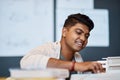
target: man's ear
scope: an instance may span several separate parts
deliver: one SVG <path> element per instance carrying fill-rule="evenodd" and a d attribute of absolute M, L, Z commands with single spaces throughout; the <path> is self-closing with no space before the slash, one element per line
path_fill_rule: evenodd
<path fill-rule="evenodd" d="M 63 28 L 62 31 L 62 36 L 65 37 L 66 37 L 67 29 L 68 28 Z"/>

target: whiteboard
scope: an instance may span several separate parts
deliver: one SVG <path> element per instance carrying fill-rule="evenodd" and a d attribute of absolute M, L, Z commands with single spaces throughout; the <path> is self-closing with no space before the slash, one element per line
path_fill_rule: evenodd
<path fill-rule="evenodd" d="M 22 56 L 26 54 L 26 52 L 33 48 L 42 44 L 46 42 L 53 41 L 53 0 L 0 0 L 0 56 Z"/>

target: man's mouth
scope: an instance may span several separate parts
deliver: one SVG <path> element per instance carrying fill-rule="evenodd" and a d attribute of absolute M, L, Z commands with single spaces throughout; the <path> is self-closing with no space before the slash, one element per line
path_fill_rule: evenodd
<path fill-rule="evenodd" d="M 81 42 L 80 40 L 75 42 L 77 46 L 82 47 L 83 46 L 83 42 Z"/>

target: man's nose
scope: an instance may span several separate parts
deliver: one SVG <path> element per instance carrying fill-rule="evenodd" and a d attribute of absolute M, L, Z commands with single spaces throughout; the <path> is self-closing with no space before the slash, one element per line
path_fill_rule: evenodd
<path fill-rule="evenodd" d="M 82 41 L 85 41 L 86 39 L 85 35 L 81 35 L 80 38 Z"/>

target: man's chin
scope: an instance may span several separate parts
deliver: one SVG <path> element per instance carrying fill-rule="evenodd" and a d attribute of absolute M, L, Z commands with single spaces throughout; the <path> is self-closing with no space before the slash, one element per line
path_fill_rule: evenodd
<path fill-rule="evenodd" d="M 80 48 L 76 49 L 76 52 L 78 52 L 82 50 L 84 48 Z"/>

